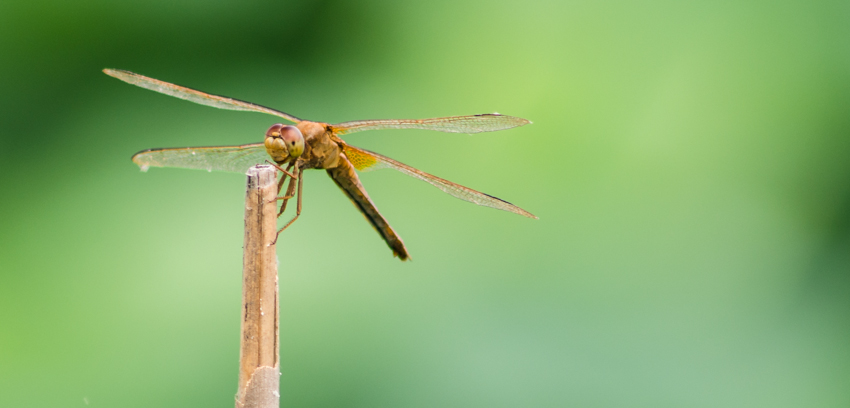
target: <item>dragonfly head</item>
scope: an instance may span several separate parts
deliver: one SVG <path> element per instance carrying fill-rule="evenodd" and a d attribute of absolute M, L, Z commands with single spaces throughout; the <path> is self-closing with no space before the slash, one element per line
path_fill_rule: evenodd
<path fill-rule="evenodd" d="M 267 130 L 264 144 L 269 155 L 277 162 L 282 162 L 288 158 L 293 160 L 299 157 L 304 151 L 305 144 L 303 136 L 299 129 L 293 126 L 280 124 L 274 124 Z"/>

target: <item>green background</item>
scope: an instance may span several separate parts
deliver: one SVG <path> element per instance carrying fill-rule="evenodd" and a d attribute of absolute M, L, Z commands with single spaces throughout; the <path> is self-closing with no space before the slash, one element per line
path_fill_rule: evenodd
<path fill-rule="evenodd" d="M 535 124 L 496 133 L 461 135 L 409 130 L 358 133 L 345 139 L 437 175 L 510 201 L 541 217 L 535 220 L 458 201 L 419 181 L 388 170 L 364 174 L 361 179 L 377 205 L 406 242 L 414 261 L 400 263 L 323 171 L 306 175 L 303 215 L 280 242 L 282 407 L 845 407 L 850 405 L 850 5 L 847 1 L 676 2 L 518 1 L 151 1 L 147 2 L 6 0 L 0 8 L 0 407 L 232 407 L 237 381 L 244 176 L 177 169 L 138 170 L 129 157 L 143 148 L 256 143 L 275 117 L 212 109 L 136 88 L 101 74 L 103 67 L 118 68 L 284 110 L 300 117 L 330 122 L 375 118 L 413 118 L 495 112 L 528 118 Z"/>

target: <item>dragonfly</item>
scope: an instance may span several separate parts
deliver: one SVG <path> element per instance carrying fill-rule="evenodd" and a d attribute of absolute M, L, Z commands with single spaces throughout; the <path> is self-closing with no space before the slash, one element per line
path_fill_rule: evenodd
<path fill-rule="evenodd" d="M 131 159 L 144 171 L 151 167 L 173 167 L 245 173 L 250 167 L 267 162 L 275 166 L 282 174 L 278 184 L 278 200 L 282 201 L 278 217 L 284 213 L 290 199 L 297 198 L 295 216 L 277 232 L 277 236 L 299 218 L 302 209 L 303 171 L 310 169 L 324 170 L 363 215 L 400 260 L 408 260 L 410 255 L 402 240 L 378 210 L 361 183 L 356 172 L 390 168 L 426 182 L 456 198 L 476 204 L 510 212 L 530 218 L 537 219 L 534 215 L 506 201 L 435 176 L 374 152 L 353 146 L 342 140 L 339 136 L 362 131 L 388 129 L 418 129 L 470 134 L 508 129 L 532 123 L 525 119 L 496 113 L 421 119 L 358 120 L 333 124 L 304 120 L 287 113 L 245 101 L 207 93 L 124 70 L 104 69 L 104 73 L 127 83 L 199 104 L 227 110 L 260 112 L 282 118 L 295 125 L 274 124 L 266 132 L 264 142 L 232 146 L 167 148 L 146 149 L 137 153 Z M 288 177 L 289 182 L 283 196 L 279 196 Z"/>

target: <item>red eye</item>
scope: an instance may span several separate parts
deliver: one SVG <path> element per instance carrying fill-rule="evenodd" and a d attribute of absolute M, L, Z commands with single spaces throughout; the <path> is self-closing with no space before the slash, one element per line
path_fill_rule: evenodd
<path fill-rule="evenodd" d="M 286 127 L 282 124 L 278 123 L 273 125 L 267 130 L 266 135 L 267 137 L 272 136 L 276 136 L 280 135 L 282 127 Z"/>
<path fill-rule="evenodd" d="M 282 126 L 279 130 L 282 139 L 290 145 L 295 145 L 296 142 L 303 140 L 302 134 L 298 128 L 294 126 L 288 125 L 286 126 Z"/>

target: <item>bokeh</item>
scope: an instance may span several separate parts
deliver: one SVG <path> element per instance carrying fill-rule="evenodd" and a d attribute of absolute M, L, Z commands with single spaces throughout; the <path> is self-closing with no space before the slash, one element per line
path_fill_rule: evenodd
<path fill-rule="evenodd" d="M 145 148 L 258 143 L 274 116 L 212 109 L 127 85 L 101 73 L 102 68 L 118 68 L 284 110 L 302 118 L 331 122 L 377 118 L 415 118 L 497 112 L 532 119 L 532 126 L 474 136 L 407 130 L 356 133 L 346 141 L 519 205 L 541 218 L 533 220 L 456 200 L 419 181 L 385 169 L 360 177 L 379 208 L 403 238 L 414 260 L 400 263 L 322 170 L 306 175 L 302 216 L 280 241 L 282 407 L 847 407 L 850 397 L 850 3 L 811 0 L 737 2 L 459 1 L 107 1 L 5 0 L 0 9 L 0 407 L 231 407 L 236 392 L 245 176 L 178 169 L 138 170 L 129 156 Z"/>

